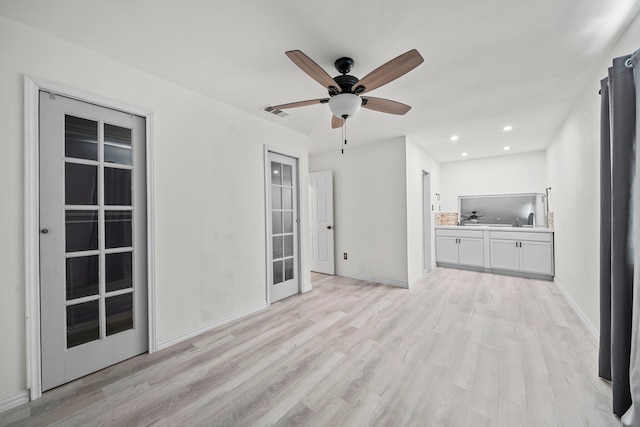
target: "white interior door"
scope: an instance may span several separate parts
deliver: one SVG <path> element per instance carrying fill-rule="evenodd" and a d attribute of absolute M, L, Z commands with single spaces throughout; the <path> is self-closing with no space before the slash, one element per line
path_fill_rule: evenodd
<path fill-rule="evenodd" d="M 268 232 L 269 298 L 270 302 L 274 302 L 299 292 L 299 256 L 298 241 L 299 237 L 298 194 L 298 183 L 297 160 L 290 157 L 269 152 L 268 156 L 269 178 L 269 189 Z"/>
<path fill-rule="evenodd" d="M 310 241 L 311 245 L 310 264 L 311 271 L 334 275 L 335 273 L 334 242 L 333 207 L 333 184 L 332 171 L 323 171 L 309 174 L 309 198 L 310 220 Z"/>
<path fill-rule="evenodd" d="M 144 352 L 148 349 L 146 233 L 145 122 L 143 118 L 41 91 L 40 95 L 39 148 L 40 180 L 40 273 L 42 384 L 44 391 Z"/>

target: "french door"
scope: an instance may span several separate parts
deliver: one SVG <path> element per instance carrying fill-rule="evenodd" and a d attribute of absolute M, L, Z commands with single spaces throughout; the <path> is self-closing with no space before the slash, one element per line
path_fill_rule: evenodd
<path fill-rule="evenodd" d="M 40 208 L 40 285 L 42 388 L 47 390 L 144 352 L 148 350 L 146 235 L 145 120 L 140 117 L 41 91 L 40 96 L 39 180 Z"/>
<path fill-rule="evenodd" d="M 269 291 L 270 302 L 274 302 L 299 292 L 299 273 L 298 268 L 299 262 L 298 239 L 299 228 L 298 205 L 298 184 L 297 159 L 270 152 L 268 152 L 269 177 L 268 230 L 269 240 L 268 238 Z"/>

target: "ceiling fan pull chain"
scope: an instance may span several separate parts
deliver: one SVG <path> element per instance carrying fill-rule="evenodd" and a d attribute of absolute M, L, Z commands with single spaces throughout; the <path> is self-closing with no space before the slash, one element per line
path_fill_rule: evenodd
<path fill-rule="evenodd" d="M 344 145 L 347 145 L 347 120 L 345 117 L 344 122 Z"/>
<path fill-rule="evenodd" d="M 344 154 L 344 149 L 345 131 L 345 127 L 346 121 L 343 121 L 343 125 L 341 129 L 342 134 L 341 137 L 341 154 Z"/>

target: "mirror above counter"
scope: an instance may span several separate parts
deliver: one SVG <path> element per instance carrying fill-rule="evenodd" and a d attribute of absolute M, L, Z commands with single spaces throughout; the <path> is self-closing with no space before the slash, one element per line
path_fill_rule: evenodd
<path fill-rule="evenodd" d="M 546 227 L 547 203 L 545 193 L 522 193 L 520 194 L 458 196 L 458 211 L 459 225 L 472 226 L 482 225 L 486 226 L 539 227 Z"/>

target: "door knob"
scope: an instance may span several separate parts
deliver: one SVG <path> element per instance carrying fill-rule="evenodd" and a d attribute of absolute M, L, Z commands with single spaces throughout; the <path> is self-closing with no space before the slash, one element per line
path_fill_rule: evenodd
<path fill-rule="evenodd" d="M 326 229 L 331 230 L 332 228 L 332 226 L 330 225 L 326 227 L 328 228 Z"/>
<path fill-rule="evenodd" d="M 42 230 L 41 228 L 41 233 L 44 234 L 48 234 L 49 230 L 47 228 L 43 228 Z"/>

